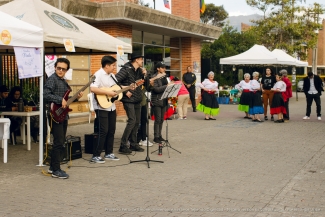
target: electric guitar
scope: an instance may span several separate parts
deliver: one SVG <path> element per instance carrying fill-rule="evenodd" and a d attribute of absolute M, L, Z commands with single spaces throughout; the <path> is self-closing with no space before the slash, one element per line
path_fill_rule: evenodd
<path fill-rule="evenodd" d="M 94 81 L 96 77 L 94 76 L 93 75 L 90 79 L 90 81 L 78 91 L 70 98 L 69 99 L 69 95 L 71 91 L 70 89 L 66 91 L 63 97 L 67 102 L 67 104 L 65 108 L 63 108 L 61 104 L 59 104 L 51 103 L 50 110 L 50 114 L 52 118 L 56 123 L 60 123 L 64 121 L 68 113 L 69 112 L 73 110 L 71 109 L 69 109 L 69 105 L 77 98 L 79 93 L 83 91 L 88 87 L 89 87 L 92 82 L 94 82 Z"/>
<path fill-rule="evenodd" d="M 135 84 L 138 85 L 144 84 L 143 83 L 144 81 L 140 79 L 140 80 L 135 81 L 135 83 L 130 85 L 130 86 L 123 88 L 117 85 L 114 85 L 108 88 L 109 87 L 101 87 L 100 89 L 107 91 L 112 91 L 116 92 L 116 96 L 112 97 L 113 96 L 103 95 L 96 95 L 96 97 L 97 101 L 102 108 L 109 108 L 115 101 L 119 101 L 122 99 L 123 95 L 122 93 L 128 90 L 133 88 Z M 164 73 L 160 73 L 162 74 L 159 74 L 153 78 L 150 79 L 153 80 L 161 78 L 166 76 L 166 74 Z"/>

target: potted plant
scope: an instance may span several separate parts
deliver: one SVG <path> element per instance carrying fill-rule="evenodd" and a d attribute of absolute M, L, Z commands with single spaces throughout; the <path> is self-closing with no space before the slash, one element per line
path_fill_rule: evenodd
<path fill-rule="evenodd" d="M 37 105 L 39 102 L 39 96 L 40 98 L 39 91 L 39 87 L 35 86 L 27 86 L 25 87 L 24 87 L 22 91 L 23 95 L 23 98 L 28 101 L 29 106 L 30 105 L 34 105 L 37 106 Z"/>
<path fill-rule="evenodd" d="M 229 91 L 226 91 L 223 90 L 219 91 L 218 103 L 221 104 L 229 104 L 230 96 L 229 98 L 230 94 Z"/>

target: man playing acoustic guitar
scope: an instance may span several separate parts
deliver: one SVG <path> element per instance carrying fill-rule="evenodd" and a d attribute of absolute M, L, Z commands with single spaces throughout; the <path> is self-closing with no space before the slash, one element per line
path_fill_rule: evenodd
<path fill-rule="evenodd" d="M 48 103 L 54 103 L 62 106 L 64 110 L 67 106 L 67 101 L 63 97 L 67 91 L 71 89 L 64 78 L 65 74 L 69 70 L 70 66 L 70 61 L 65 58 L 58 58 L 55 64 L 55 73 L 50 76 L 46 81 L 44 88 L 44 94 L 43 92 L 44 101 Z M 52 173 L 52 177 L 57 178 L 65 179 L 70 176 L 60 169 L 61 150 L 65 141 L 67 128 L 68 124 L 68 114 L 62 122 L 57 122 L 50 117 L 49 117 L 51 129 L 53 136 L 53 143 L 51 155 L 51 161 L 49 171 L 47 172 Z M 80 92 L 76 98 L 79 99 L 83 96 L 83 92 Z"/>
<path fill-rule="evenodd" d="M 100 101 L 98 101 L 98 96 L 102 95 L 106 96 L 106 99 L 112 97 L 116 97 L 117 93 L 113 90 L 109 90 L 109 88 L 115 85 L 117 81 L 113 72 L 116 67 L 116 59 L 111 56 L 104 56 L 101 61 L 102 68 L 95 73 L 96 78 L 93 84 L 90 85 L 91 91 L 92 92 L 97 95 L 97 98 L 93 100 L 93 104 L 96 114 L 98 127 L 99 131 L 99 135 L 98 144 L 94 144 L 96 147 L 91 161 L 97 163 L 105 163 L 105 162 L 100 155 L 104 147 L 105 149 L 105 159 L 110 160 L 120 160 L 113 153 L 114 136 L 116 127 L 116 109 L 114 101 L 112 102 L 110 107 L 105 108 L 101 106 Z M 123 86 L 120 88 L 128 88 Z M 130 89 L 135 89 L 131 87 Z"/>

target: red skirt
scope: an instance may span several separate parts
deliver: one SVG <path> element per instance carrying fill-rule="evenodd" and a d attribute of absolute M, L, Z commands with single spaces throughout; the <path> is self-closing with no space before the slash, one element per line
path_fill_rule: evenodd
<path fill-rule="evenodd" d="M 165 113 L 164 116 L 164 120 L 165 120 L 170 117 L 174 114 L 174 110 L 173 107 L 169 107 Z M 155 120 L 155 116 L 153 114 L 151 117 L 151 120 Z"/>

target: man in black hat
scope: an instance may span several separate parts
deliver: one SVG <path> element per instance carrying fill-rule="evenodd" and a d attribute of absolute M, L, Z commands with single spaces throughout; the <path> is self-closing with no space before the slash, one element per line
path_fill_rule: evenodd
<path fill-rule="evenodd" d="M 8 87 L 7 89 L 6 85 L 1 85 L 0 88 L 0 111 L 5 111 L 6 109 L 6 105 L 5 100 L 8 96 L 9 92 Z"/>
<path fill-rule="evenodd" d="M 141 108 L 142 94 L 141 87 L 137 86 L 134 90 L 130 90 L 123 93 L 122 102 L 128 118 L 126 127 L 122 136 L 120 145 L 119 152 L 123 154 L 130 154 L 134 151 L 142 152 L 144 151 L 137 142 L 137 134 L 140 120 Z M 123 66 L 119 72 L 115 76 L 119 84 L 123 86 L 128 86 L 143 78 L 143 76 L 141 68 L 143 64 L 143 55 L 139 53 L 132 53 L 131 56 L 130 61 Z M 130 143 L 130 149 L 127 145 L 129 139 Z"/>
<path fill-rule="evenodd" d="M 166 140 L 162 138 L 162 134 L 161 134 L 164 118 L 168 103 L 167 98 L 161 100 L 161 98 L 168 84 L 167 80 L 164 76 L 164 78 L 155 80 L 151 92 L 151 101 L 152 105 L 153 113 L 155 117 L 154 126 L 154 142 L 159 144 L 163 141 L 165 141 Z M 160 73 L 164 73 L 166 69 L 165 63 L 159 62 L 155 65 L 155 70 L 158 72 L 152 76 L 154 77 L 156 76 Z"/>
<path fill-rule="evenodd" d="M 320 97 L 322 93 L 320 92 L 324 91 L 323 88 L 323 84 L 321 79 L 318 75 L 314 75 L 313 72 L 308 72 L 308 76 L 304 78 L 304 82 L 303 89 L 306 96 L 307 107 L 306 108 L 306 116 L 302 119 L 306 120 L 310 119 L 311 107 L 313 100 L 315 101 L 316 105 L 317 119 L 321 121 L 321 101 Z"/>
<path fill-rule="evenodd" d="M 190 95 L 190 99 L 192 103 L 193 111 L 194 112 L 196 112 L 196 103 L 195 98 L 196 90 L 195 86 L 196 82 L 196 76 L 192 71 L 192 67 L 190 66 L 187 67 L 187 72 L 183 74 L 183 82 L 188 91 Z"/>

